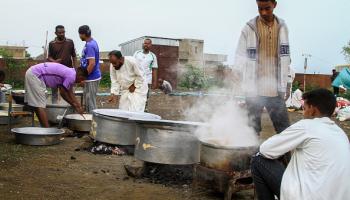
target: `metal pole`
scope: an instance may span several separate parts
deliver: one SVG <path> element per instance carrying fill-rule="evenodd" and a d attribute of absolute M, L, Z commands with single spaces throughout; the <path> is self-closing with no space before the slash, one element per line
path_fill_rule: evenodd
<path fill-rule="evenodd" d="M 308 65 L 308 58 L 311 58 L 312 55 L 308 54 L 302 54 L 303 57 L 305 57 L 304 66 L 304 78 L 303 83 L 304 81 L 304 85 L 303 88 L 305 93 L 306 91 L 306 73 Z"/>

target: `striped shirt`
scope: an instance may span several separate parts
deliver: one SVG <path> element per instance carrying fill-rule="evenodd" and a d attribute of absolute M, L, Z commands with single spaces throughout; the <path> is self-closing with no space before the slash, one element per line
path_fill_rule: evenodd
<path fill-rule="evenodd" d="M 269 26 L 259 17 L 257 21 L 257 27 L 260 40 L 259 43 L 259 52 L 257 77 L 258 77 L 257 83 L 258 91 L 258 95 L 260 96 L 273 97 L 278 96 L 278 82 L 277 78 L 278 72 L 278 23 L 275 18 L 273 25 Z"/>

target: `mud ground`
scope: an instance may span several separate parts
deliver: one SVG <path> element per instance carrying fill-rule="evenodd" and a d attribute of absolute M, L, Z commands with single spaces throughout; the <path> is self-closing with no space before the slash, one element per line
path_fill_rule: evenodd
<path fill-rule="evenodd" d="M 76 151 L 74 150 L 86 142 L 82 139 L 67 137 L 59 145 L 44 147 L 34 147 L 15 144 L 13 135 L 9 134 L 6 126 L 0 126 L 0 199 L 46 199 L 102 199 L 106 200 L 113 199 L 128 199 L 143 200 L 190 199 L 213 200 L 223 199 L 223 195 L 211 191 L 206 189 L 195 189 L 187 185 L 176 187 L 168 187 L 158 184 L 152 184 L 142 180 L 136 180 L 127 176 L 123 166 L 137 161 L 131 156 L 124 156 L 96 155 L 83 151 Z M 161 95 L 157 95 L 152 97 L 150 105 L 150 112 L 159 114 L 166 119 L 182 119 L 184 110 L 196 101 L 196 97 L 173 97 Z M 273 130 L 272 125 L 266 113 L 263 118 L 263 138 L 267 138 L 273 134 Z M 235 197 L 239 200 L 244 200 L 253 199 L 253 191 L 245 191 L 238 193 Z M 300 113 L 290 113 L 291 122 L 295 122 L 303 117 Z M 350 131 L 349 122 L 341 123 L 341 125 L 349 135 Z M 113 105 L 103 104 L 103 107 L 113 107 Z M 17 126 L 27 126 L 24 122 Z M 106 99 L 99 99 L 99 102 L 104 102 Z"/>

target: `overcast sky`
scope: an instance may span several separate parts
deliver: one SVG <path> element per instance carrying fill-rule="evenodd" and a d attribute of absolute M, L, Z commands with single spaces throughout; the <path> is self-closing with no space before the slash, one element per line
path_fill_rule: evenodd
<path fill-rule="evenodd" d="M 145 35 L 165 37 L 205 39 L 205 53 L 219 53 L 229 55 L 229 64 L 233 64 L 234 54 L 240 33 L 242 28 L 248 20 L 257 15 L 257 9 L 255 0 L 135 0 L 63 0 L 59 1 L 45 0 L 0 0 L 0 7 L 0 44 L 24 44 L 29 47 L 29 52 L 34 56 L 40 54 L 45 41 L 45 31 L 49 30 L 49 40 L 54 39 L 54 26 L 62 23 L 66 28 L 66 36 L 74 40 L 78 52 L 80 53 L 84 43 L 79 40 L 77 30 L 80 25 L 87 24 L 91 27 L 94 38 L 98 41 L 101 51 L 107 51 L 118 48 L 119 43 Z M 308 53 L 313 55 L 309 63 L 309 73 L 329 73 L 334 65 L 346 63 L 340 49 L 350 40 L 350 0 L 338 0 L 334 1 L 328 0 L 280 0 L 275 13 L 280 17 L 285 19 L 290 31 L 290 40 L 293 66 L 300 73 L 303 69 L 302 53 Z"/>

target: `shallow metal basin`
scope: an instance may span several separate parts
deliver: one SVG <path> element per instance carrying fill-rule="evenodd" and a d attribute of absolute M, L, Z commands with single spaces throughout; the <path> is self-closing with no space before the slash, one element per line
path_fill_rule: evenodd
<path fill-rule="evenodd" d="M 15 134 L 15 138 L 17 143 L 21 144 L 39 146 L 52 145 L 60 143 L 61 136 L 64 132 L 65 131 L 55 128 L 50 128 L 30 127 L 25 127 L 23 128 L 15 128 L 11 129 L 11 132 Z"/>

